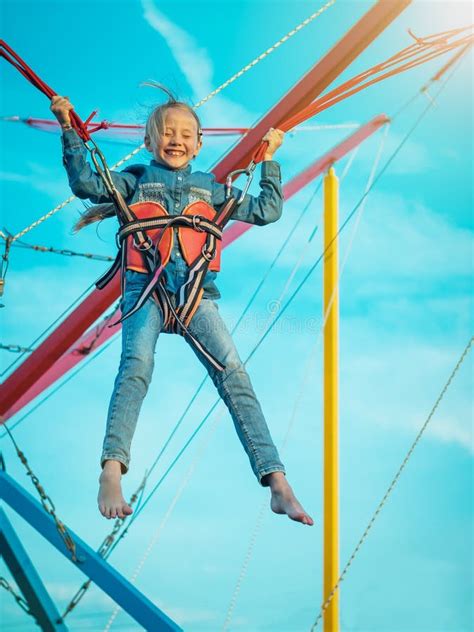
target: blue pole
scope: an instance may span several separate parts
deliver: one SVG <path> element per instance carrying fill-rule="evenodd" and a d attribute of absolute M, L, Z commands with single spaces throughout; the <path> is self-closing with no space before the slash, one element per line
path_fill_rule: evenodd
<path fill-rule="evenodd" d="M 39 502 L 29 494 L 13 479 L 5 471 L 0 471 L 0 497 L 7 503 L 37 531 L 109 596 L 140 625 L 146 630 L 157 632 L 178 632 L 182 629 L 131 584 L 90 547 L 68 528 L 70 534 L 76 546 L 77 563 L 72 562 L 70 554 L 57 530 L 54 520 L 44 509 Z"/>
<path fill-rule="evenodd" d="M 10 571 L 29 606 L 31 612 L 43 632 L 67 632 L 68 629 L 64 623 L 60 621 L 60 614 L 45 587 L 31 560 L 3 510 L 0 507 L 0 553 L 3 557 Z"/>

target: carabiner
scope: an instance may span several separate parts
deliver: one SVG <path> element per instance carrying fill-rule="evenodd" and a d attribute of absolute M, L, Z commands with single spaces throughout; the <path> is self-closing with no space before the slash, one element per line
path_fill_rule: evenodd
<path fill-rule="evenodd" d="M 231 195 L 232 184 L 233 178 L 243 174 L 247 175 L 247 181 L 245 185 L 237 202 L 238 205 L 241 204 L 250 187 L 253 177 L 254 171 L 256 167 L 256 163 L 252 160 L 246 169 L 240 169 L 230 172 L 226 179 L 226 191 L 225 195 L 226 199 L 229 199 Z"/>

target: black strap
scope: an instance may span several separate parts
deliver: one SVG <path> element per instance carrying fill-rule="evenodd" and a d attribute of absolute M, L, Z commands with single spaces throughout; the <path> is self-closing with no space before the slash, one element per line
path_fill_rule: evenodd
<path fill-rule="evenodd" d="M 217 240 L 222 239 L 222 230 L 231 217 L 239 201 L 231 197 L 217 214 L 213 221 L 198 215 L 184 215 L 161 217 L 154 217 L 144 220 L 136 218 L 127 206 L 127 210 L 134 216 L 127 220 L 125 212 L 118 217 L 122 224 L 118 232 L 119 253 L 110 269 L 95 284 L 100 290 L 109 283 L 120 267 L 122 271 L 122 297 L 124 290 L 123 284 L 126 268 L 126 247 L 125 240 L 132 234 L 135 244 L 141 253 L 143 262 L 149 276 L 149 280 L 132 308 L 118 321 L 108 326 L 114 326 L 137 312 L 149 298 L 153 298 L 162 310 L 164 322 L 164 331 L 183 335 L 218 371 L 223 371 L 226 367 L 192 335 L 188 328 L 202 297 L 202 286 L 211 261 L 215 258 L 217 250 Z M 187 279 L 178 292 L 178 302 L 176 306 L 164 284 L 164 268 L 159 250 L 159 245 L 166 230 L 177 226 L 183 226 L 207 233 L 205 243 L 200 253 L 190 265 Z M 161 228 L 153 248 L 148 245 L 151 241 L 145 231 Z M 138 240 L 142 245 L 137 245 Z M 142 236 L 146 237 L 144 242 Z"/>

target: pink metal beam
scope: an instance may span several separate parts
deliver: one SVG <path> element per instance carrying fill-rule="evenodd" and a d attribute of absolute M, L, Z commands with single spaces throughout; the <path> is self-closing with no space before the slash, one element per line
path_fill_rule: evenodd
<path fill-rule="evenodd" d="M 112 328 L 107 326 L 107 322 L 115 322 L 120 316 L 120 309 L 84 334 L 74 346 L 69 350 L 47 371 L 40 378 L 27 392 L 23 394 L 3 416 L 4 421 L 10 418 L 65 374 L 86 358 L 90 352 L 94 352 L 112 336 L 120 330 L 120 324 Z M 383 114 L 375 117 L 319 158 L 305 170 L 296 176 L 283 187 L 284 199 L 288 200 L 305 186 L 354 149 L 390 120 Z M 225 230 L 223 238 L 223 248 L 231 244 L 253 226 L 239 222 L 235 222 Z"/>
<path fill-rule="evenodd" d="M 262 137 L 269 127 L 277 127 L 279 123 L 309 103 L 325 89 L 353 60 L 374 39 L 398 16 L 412 0 L 381 0 L 374 5 L 357 23 L 314 67 L 229 153 L 212 171 L 220 182 L 229 172 L 248 164 L 251 156 L 259 145 Z M 0 415 L 4 415 L 23 394 L 52 366 L 119 296 L 119 284 L 117 278 L 105 290 L 92 292 L 75 310 L 16 370 L 0 387 Z"/>
<path fill-rule="evenodd" d="M 284 187 L 283 191 L 285 200 L 287 200 L 300 190 L 308 183 L 317 177 L 370 136 L 389 120 L 385 113 L 376 117 L 366 124 L 362 126 L 355 132 L 318 159 L 309 167 L 294 178 Z M 223 242 L 224 248 L 251 228 L 251 225 L 240 222 L 235 222 L 226 230 L 223 236 Z"/>

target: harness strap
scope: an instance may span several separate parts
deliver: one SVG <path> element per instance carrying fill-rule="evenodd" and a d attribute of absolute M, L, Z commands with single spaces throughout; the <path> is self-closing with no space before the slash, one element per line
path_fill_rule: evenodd
<path fill-rule="evenodd" d="M 145 220 L 137 219 L 122 225 L 118 233 L 118 237 L 121 243 L 131 234 L 141 231 L 151 230 L 160 228 L 165 229 L 174 226 L 183 226 L 204 232 L 212 233 L 217 239 L 222 239 L 222 229 L 215 223 L 199 215 L 180 215 L 171 217 L 153 217 Z"/>
<path fill-rule="evenodd" d="M 192 335 L 188 328 L 191 321 L 198 308 L 204 292 L 202 286 L 211 261 L 215 258 L 218 240 L 222 240 L 222 231 L 240 201 L 235 198 L 228 199 L 213 221 L 198 215 L 182 215 L 170 217 L 155 217 L 145 220 L 137 219 L 122 198 L 122 202 L 127 210 L 117 215 L 122 224 L 117 234 L 119 251 L 113 264 L 106 273 L 97 280 L 96 285 L 100 290 L 107 285 L 121 267 L 122 295 L 123 297 L 126 265 L 126 239 L 131 235 L 135 236 L 141 232 L 149 240 L 146 230 L 160 229 L 153 247 L 143 248 L 137 247 L 140 251 L 144 265 L 149 275 L 149 279 L 133 307 L 116 322 L 108 326 L 113 326 L 134 315 L 151 297 L 162 310 L 165 332 L 181 334 L 220 372 L 226 368 L 199 340 Z M 200 253 L 191 264 L 186 281 L 180 288 L 176 303 L 166 288 L 163 274 L 165 267 L 162 262 L 159 246 L 166 230 L 178 226 L 183 226 L 207 233 L 205 242 Z"/>

